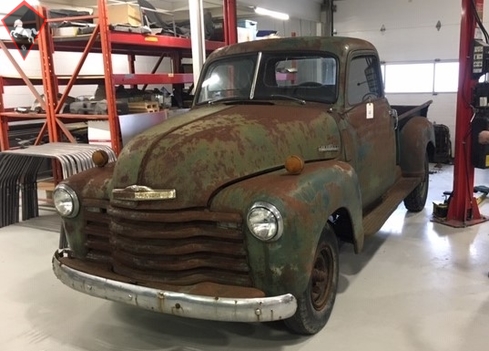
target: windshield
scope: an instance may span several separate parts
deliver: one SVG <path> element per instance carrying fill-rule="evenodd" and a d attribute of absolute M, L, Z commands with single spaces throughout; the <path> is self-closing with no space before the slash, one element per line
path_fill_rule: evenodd
<path fill-rule="evenodd" d="M 261 100 L 269 100 L 290 99 L 331 103 L 335 102 L 337 97 L 337 61 L 335 57 L 317 53 L 303 54 L 278 53 L 261 55 L 257 53 L 252 55 L 231 57 L 216 61 L 207 66 L 201 86 L 197 91 L 196 103 L 210 103 L 222 100 L 226 101 Z M 256 65 L 259 65 L 258 73 L 255 80 Z"/>

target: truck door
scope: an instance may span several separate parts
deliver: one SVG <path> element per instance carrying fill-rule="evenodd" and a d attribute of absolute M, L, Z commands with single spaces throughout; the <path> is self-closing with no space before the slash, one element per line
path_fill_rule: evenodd
<path fill-rule="evenodd" d="M 364 208 L 379 198 L 394 182 L 396 178 L 396 153 L 395 124 L 390 112 L 390 106 L 384 96 L 379 60 L 373 52 L 353 55 L 346 70 L 345 104 L 346 110 L 345 118 L 350 127 L 350 135 L 352 139 L 350 154 L 352 158 L 350 161 L 356 170 L 359 178 L 362 195 L 362 200 Z"/>

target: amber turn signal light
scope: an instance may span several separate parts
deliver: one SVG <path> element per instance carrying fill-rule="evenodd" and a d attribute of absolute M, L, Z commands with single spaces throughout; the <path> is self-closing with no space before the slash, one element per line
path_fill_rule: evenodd
<path fill-rule="evenodd" d="M 109 157 L 106 151 L 102 150 L 96 150 L 92 155 L 92 160 L 95 165 L 99 167 L 103 167 L 108 163 L 109 159 Z"/>
<path fill-rule="evenodd" d="M 296 175 L 301 173 L 304 167 L 304 162 L 302 158 L 298 156 L 294 155 L 288 156 L 285 162 L 285 167 L 288 173 L 291 174 Z"/>

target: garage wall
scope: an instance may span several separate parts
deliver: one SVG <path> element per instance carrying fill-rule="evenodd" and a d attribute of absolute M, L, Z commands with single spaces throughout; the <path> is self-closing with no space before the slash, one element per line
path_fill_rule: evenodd
<path fill-rule="evenodd" d="M 248 16 L 247 19 L 257 22 L 257 30 L 275 30 L 280 37 L 289 37 L 293 35 L 294 32 L 296 36 L 307 36 L 316 35 L 316 22 L 312 21 L 295 18 L 291 18 L 287 21 L 277 20 L 269 17 L 263 16 Z"/>
<path fill-rule="evenodd" d="M 377 47 L 384 61 L 432 60 L 436 58 L 443 59 L 451 59 L 458 58 L 458 47 L 460 35 L 461 0 L 450 1 L 444 0 L 431 0 L 427 1 L 415 0 L 375 0 L 371 1 L 357 0 L 335 1 L 337 11 L 334 15 L 334 27 L 338 35 L 360 37 L 372 41 Z M 442 27 L 438 31 L 436 25 L 439 20 Z M 382 26 L 386 27 L 385 31 L 381 31 Z"/>
<path fill-rule="evenodd" d="M 462 1 L 432 0 L 427 1 L 417 0 L 373 0 L 369 1 L 359 0 L 335 1 L 338 10 L 334 15 L 336 35 L 357 37 L 369 40 L 377 47 L 382 61 L 387 63 L 432 62 L 437 59 L 446 60 L 458 60 L 459 52 L 461 9 Z M 422 94 L 387 94 L 392 104 L 419 104 L 429 100 L 434 101 L 428 112 L 429 118 L 436 123 L 445 124 L 450 128 L 452 143 L 455 135 L 456 93 Z M 486 2 L 484 13 L 485 24 L 489 28 L 489 3 Z M 435 27 L 439 20 L 441 24 L 440 31 Z M 382 26 L 385 30 L 381 31 Z"/>
<path fill-rule="evenodd" d="M 304 19 L 307 20 L 317 22 L 320 20 L 320 11 L 322 0 L 304 0 L 300 1 L 296 0 L 242 0 L 244 1 L 237 0 L 239 6 L 256 6 L 266 8 L 271 10 L 283 12 L 287 12 L 291 17 Z"/>

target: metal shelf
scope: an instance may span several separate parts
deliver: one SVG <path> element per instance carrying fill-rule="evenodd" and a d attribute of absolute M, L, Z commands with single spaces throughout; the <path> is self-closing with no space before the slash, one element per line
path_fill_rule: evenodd
<path fill-rule="evenodd" d="M 76 78 L 75 85 L 90 85 L 103 83 L 104 79 L 104 75 L 80 75 Z M 14 86 L 25 85 L 24 81 L 21 77 L 5 76 L 0 76 L 0 78 L 3 82 L 3 86 Z M 67 85 L 72 76 L 63 75 L 61 76 L 57 76 L 57 81 L 60 86 Z M 43 85 L 43 78 L 30 76 L 29 81 L 34 85 Z"/>
<path fill-rule="evenodd" d="M 114 74 L 112 75 L 115 85 L 131 85 L 154 84 L 175 84 L 192 83 L 193 79 L 193 75 L 189 73 L 145 73 L 141 74 L 133 73 L 128 73 L 124 74 Z M 105 77 L 101 75 L 76 76 L 75 85 L 90 85 L 103 84 Z M 14 77 L 0 76 L 0 78 L 3 82 L 3 86 L 15 86 L 24 85 L 24 80 L 20 77 Z M 59 86 L 67 86 L 72 76 L 56 76 L 57 80 Z M 34 85 L 43 85 L 43 77 L 29 77 L 30 82 Z"/>
<path fill-rule="evenodd" d="M 99 19 L 93 34 L 70 37 L 53 37 L 48 26 L 39 34 L 37 43 L 30 50 L 39 50 L 41 58 L 42 77 L 27 77 L 16 64 L 12 62 L 19 72 L 20 77 L 0 77 L 0 150 L 8 150 L 8 119 L 24 119 L 45 117 L 46 121 L 41 133 L 48 133 L 50 142 L 59 142 L 64 134 L 69 141 L 76 141 L 64 125 L 63 120 L 75 119 L 107 119 L 109 123 L 113 151 L 118 155 L 122 147 L 116 106 L 115 85 L 181 84 L 193 82 L 193 75 L 179 72 L 181 58 L 191 57 L 191 39 L 187 38 L 162 35 L 147 35 L 136 33 L 117 32 L 109 29 L 106 0 L 97 0 L 98 15 L 78 17 L 72 19 Z M 61 114 L 61 109 L 72 87 L 81 84 L 105 84 L 108 112 L 107 116 L 71 115 Z M 42 104 L 46 114 L 25 114 L 5 112 L 2 97 L 4 86 L 26 84 L 38 100 L 39 95 L 33 85 L 43 85 L 45 100 Z M 210 52 L 227 44 L 236 42 L 236 34 L 229 27 L 236 28 L 236 0 L 223 0 L 224 28 L 225 42 L 206 41 L 206 50 Z M 82 56 L 75 69 L 72 76 L 56 76 L 53 55 L 54 51 L 81 52 Z M 104 72 L 103 76 L 80 76 L 80 71 L 89 53 L 101 53 Z M 135 73 L 134 58 L 139 55 L 160 57 L 151 73 Z M 128 54 L 128 74 L 113 74 L 111 54 Z M 164 57 L 171 57 L 173 64 L 173 73 L 155 73 Z M 15 48 L 15 43 L 0 40 L 3 49 L 7 52 L 7 48 Z M 47 23 L 62 22 L 67 18 L 49 18 Z M 37 9 L 47 19 L 47 9 L 41 6 Z M 62 95 L 58 100 L 59 86 L 66 86 Z M 43 139 L 40 133 L 37 140 Z M 15 60 L 10 56 L 10 62 Z"/>

